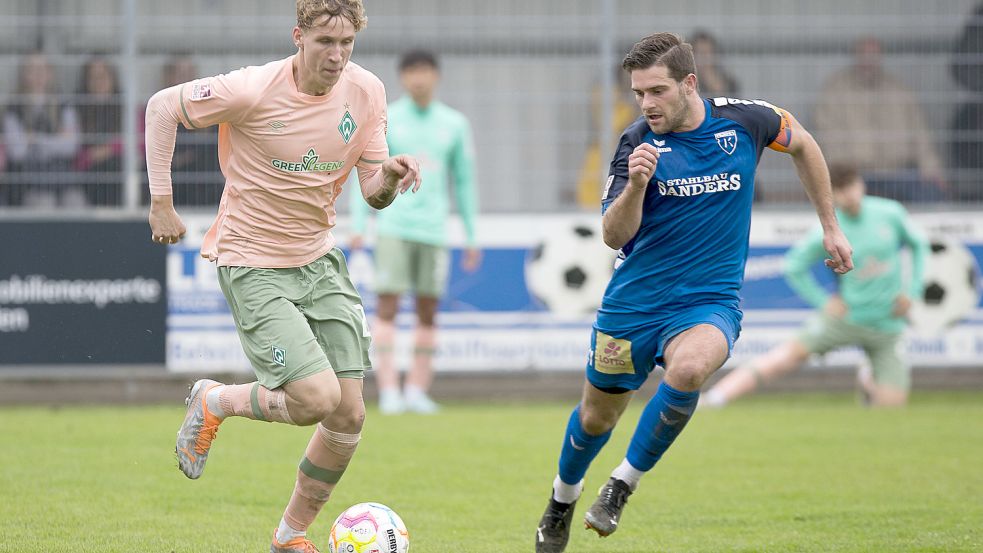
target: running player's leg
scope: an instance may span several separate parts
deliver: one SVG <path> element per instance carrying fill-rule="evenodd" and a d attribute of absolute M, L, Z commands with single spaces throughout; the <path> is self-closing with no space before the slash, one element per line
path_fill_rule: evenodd
<path fill-rule="evenodd" d="M 766 353 L 750 360 L 732 370 L 703 395 L 700 403 L 709 407 L 722 407 L 740 397 L 750 393 L 764 383 L 796 370 L 809 359 L 810 352 L 799 339 L 793 338 L 774 347 Z"/>
<path fill-rule="evenodd" d="M 655 355 L 654 333 L 645 328 L 622 332 L 595 327 L 592 333 L 591 345 L 582 400 L 570 415 L 561 446 L 558 474 L 554 479 L 551 497 L 537 529 L 536 553 L 560 553 L 566 548 L 574 509 L 583 487 L 583 479 L 589 466 L 608 440 L 614 428 L 634 394 L 650 373 Z"/>
<path fill-rule="evenodd" d="M 661 363 L 667 370 L 657 391 L 644 408 L 623 461 L 612 473 L 611 477 L 585 515 L 585 523 L 604 537 L 617 529 L 622 509 L 644 473 L 650 470 L 670 446 L 692 416 L 699 398 L 699 389 L 705 382 L 727 359 L 740 331 L 740 312 L 721 306 L 708 305 L 694 308 L 676 315 L 663 325 L 657 337 L 658 346 L 652 356 L 653 360 Z"/>
<path fill-rule="evenodd" d="M 299 467 L 294 491 L 275 535 L 271 551 L 307 550 L 289 544 L 307 544 L 306 530 L 320 511 L 347 467 L 356 449 L 365 415 L 362 391 L 364 372 L 370 367 L 369 358 L 370 335 L 360 297 L 350 280 L 343 256 L 335 249 L 310 266 L 311 279 L 316 285 L 308 300 L 302 303 L 308 323 L 333 371 L 327 371 L 340 382 L 341 403 L 318 423 Z"/>
<path fill-rule="evenodd" d="M 410 289 L 411 253 L 407 242 L 399 238 L 385 235 L 378 235 L 374 254 L 375 274 L 375 291 L 377 295 L 376 316 L 373 327 L 373 346 L 375 375 L 379 396 L 380 411 L 384 414 L 395 414 L 403 411 L 404 406 L 399 384 L 399 374 L 395 361 L 395 344 L 396 336 L 395 319 L 398 311 L 400 296 Z"/>
<path fill-rule="evenodd" d="M 200 380 L 194 386 L 187 400 L 188 406 L 185 419 L 178 433 L 176 446 L 179 468 L 190 478 L 198 478 L 201 474 L 220 423 L 228 416 L 239 416 L 256 420 L 302 425 L 315 424 L 335 408 L 340 400 L 340 388 L 327 360 L 305 318 L 292 300 L 308 293 L 304 285 L 298 284 L 297 269 L 258 269 L 242 267 L 219 267 L 219 280 L 230 306 L 242 346 L 258 378 L 257 382 L 238 385 L 226 385 L 210 380 Z"/>
<path fill-rule="evenodd" d="M 435 322 L 436 313 L 439 302 L 439 297 L 417 295 L 416 306 L 417 324 L 414 336 L 413 363 L 407 376 L 404 391 L 405 404 L 408 410 L 420 413 L 433 413 L 439 410 L 439 406 L 430 398 L 429 392 L 433 379 L 433 357 L 436 352 L 437 338 L 437 332 Z"/>
<path fill-rule="evenodd" d="M 365 416 L 365 411 L 362 392 L 363 380 L 359 378 L 340 378 L 342 399 L 338 408 L 316 426 L 316 430 L 308 445 L 298 471 L 294 490 L 286 508 L 275 536 L 275 544 L 285 549 L 305 539 L 307 530 L 321 510 L 344 473 L 356 450 Z"/>
<path fill-rule="evenodd" d="M 899 407 L 907 403 L 911 382 L 911 369 L 905 354 L 903 337 L 897 333 L 884 333 L 870 330 L 869 335 L 865 341 L 864 348 L 870 362 L 871 376 L 869 381 L 860 383 L 871 407 Z"/>
<path fill-rule="evenodd" d="M 612 431 L 634 394 L 634 390 L 620 388 L 603 391 L 587 380 L 585 383 L 581 402 L 570 415 L 561 449 L 558 474 L 554 479 L 551 497 L 537 529 L 536 553 L 562 553 L 568 541 L 575 506 L 583 489 L 583 479 L 590 464 L 608 441 Z"/>

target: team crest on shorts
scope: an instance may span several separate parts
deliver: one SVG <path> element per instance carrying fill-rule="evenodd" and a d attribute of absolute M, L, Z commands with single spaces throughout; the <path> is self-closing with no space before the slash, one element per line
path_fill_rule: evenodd
<path fill-rule="evenodd" d="M 596 344 L 594 354 L 594 367 L 598 372 L 611 375 L 622 374 L 636 374 L 631 355 L 631 341 L 626 339 L 618 339 L 598 331 L 596 335 Z"/>
<path fill-rule="evenodd" d="M 276 346 L 272 346 L 272 358 L 274 363 L 281 366 L 285 366 L 285 350 L 281 348 Z"/>
<path fill-rule="evenodd" d="M 715 137 L 718 145 L 723 151 L 729 155 L 732 155 L 736 149 L 738 137 L 735 130 L 731 129 L 726 131 L 715 133 Z"/>

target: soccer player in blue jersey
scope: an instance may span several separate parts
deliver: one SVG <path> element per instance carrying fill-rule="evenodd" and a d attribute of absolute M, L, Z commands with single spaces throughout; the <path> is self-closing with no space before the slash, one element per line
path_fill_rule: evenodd
<path fill-rule="evenodd" d="M 616 530 L 624 505 L 642 477 L 659 460 L 692 416 L 702 384 L 726 361 L 740 330 L 739 295 L 747 253 L 755 172 L 760 155 L 766 147 L 789 154 L 822 224 L 826 265 L 841 275 L 852 268 L 851 249 L 834 215 L 829 175 L 822 153 L 812 136 L 786 111 L 763 101 L 700 98 L 692 48 L 672 33 L 657 33 L 635 43 L 622 62 L 643 115 L 622 133 L 602 196 L 603 236 L 607 245 L 621 250 L 622 263 L 614 272 L 595 320 L 582 400 L 572 413 L 564 434 L 557 478 L 536 535 L 536 553 L 560 553 L 565 549 L 575 506 L 582 490 L 585 472 L 607 440 L 631 398 L 657 364 L 666 369 L 662 383 L 644 409 L 625 457 L 585 514 L 585 525 L 605 537 Z"/>

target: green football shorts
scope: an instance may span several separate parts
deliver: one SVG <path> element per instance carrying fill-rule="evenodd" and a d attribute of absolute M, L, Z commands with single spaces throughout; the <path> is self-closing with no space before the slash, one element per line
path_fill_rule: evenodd
<path fill-rule="evenodd" d="M 375 270 L 375 293 L 380 294 L 401 294 L 411 290 L 419 296 L 440 298 L 444 293 L 448 274 L 449 252 L 441 246 L 406 240 L 397 237 L 381 235 L 377 239 L 374 255 Z"/>
<path fill-rule="evenodd" d="M 242 346 L 255 371 L 258 382 L 269 390 L 331 368 L 339 378 L 363 378 L 365 370 L 371 368 L 368 354 L 370 334 L 360 297 L 350 278 L 344 256 L 336 247 L 317 260 L 299 268 L 258 268 L 235 266 L 218 266 L 218 279 L 232 312 Z"/>
<path fill-rule="evenodd" d="M 903 391 L 910 390 L 910 366 L 906 359 L 901 333 L 890 333 L 855 324 L 823 314 L 817 314 L 807 322 L 797 337 L 810 353 L 823 354 L 840 347 L 857 346 L 864 350 L 870 362 L 875 382 L 880 385 Z"/>

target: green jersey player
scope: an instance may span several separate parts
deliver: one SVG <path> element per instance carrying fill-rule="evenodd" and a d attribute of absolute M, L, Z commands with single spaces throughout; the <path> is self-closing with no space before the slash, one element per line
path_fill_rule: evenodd
<path fill-rule="evenodd" d="M 928 251 L 928 242 L 912 225 L 904 207 L 896 201 L 866 195 L 864 181 L 851 167 L 832 167 L 830 172 L 838 218 L 843 230 L 854 249 L 855 270 L 838 278 L 838 290 L 831 293 L 822 287 L 810 271 L 811 266 L 824 256 L 819 229 L 794 246 L 786 256 L 787 281 L 801 297 L 820 311 L 804 325 L 798 336 L 747 362 L 730 373 L 706 394 L 704 405 L 717 408 L 755 389 L 760 383 L 799 368 L 811 354 L 822 354 L 841 347 L 854 346 L 862 348 L 869 362 L 861 372 L 859 380 L 863 396 L 872 406 L 892 406 L 906 403 L 910 385 L 910 368 L 903 353 L 902 333 L 906 325 L 912 298 L 920 297 L 923 290 L 923 270 Z M 910 277 L 904 282 L 901 251 L 904 246 L 912 251 Z"/>

